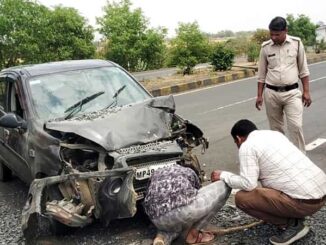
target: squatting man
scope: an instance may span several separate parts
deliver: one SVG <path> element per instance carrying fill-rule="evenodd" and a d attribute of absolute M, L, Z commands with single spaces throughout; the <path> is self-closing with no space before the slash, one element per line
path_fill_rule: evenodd
<path fill-rule="evenodd" d="M 309 231 L 309 227 L 304 223 L 305 217 L 313 214 L 319 210 L 325 205 L 326 199 L 326 174 L 280 132 L 268 130 L 258 130 L 255 124 L 248 120 L 244 119 L 237 122 L 231 130 L 231 134 L 239 150 L 240 174 L 238 175 L 225 171 L 214 170 L 211 176 L 212 181 L 223 180 L 229 187 L 240 190 L 235 196 L 235 202 L 237 207 L 252 216 L 264 221 L 276 225 L 284 231 L 278 236 L 273 236 L 269 239 L 272 244 L 290 244 L 306 235 Z M 261 187 L 257 184 L 259 180 Z"/>

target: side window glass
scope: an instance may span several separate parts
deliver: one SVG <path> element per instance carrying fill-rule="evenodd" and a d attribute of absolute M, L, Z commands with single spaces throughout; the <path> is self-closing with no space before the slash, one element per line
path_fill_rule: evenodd
<path fill-rule="evenodd" d="M 10 82 L 9 93 L 9 111 L 14 113 L 18 115 L 22 118 L 24 118 L 23 111 L 19 98 L 18 93 L 15 82 Z"/>
<path fill-rule="evenodd" d="M 6 90 L 6 82 L 4 77 L 1 77 L 0 80 L 0 110 L 3 111 L 4 111 L 5 106 Z"/>

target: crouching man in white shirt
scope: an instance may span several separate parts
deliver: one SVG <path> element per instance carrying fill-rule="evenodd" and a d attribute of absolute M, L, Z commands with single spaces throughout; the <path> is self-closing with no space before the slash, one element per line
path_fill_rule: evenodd
<path fill-rule="evenodd" d="M 309 231 L 309 227 L 304 224 L 305 217 L 311 215 L 321 209 L 326 201 L 326 174 L 317 166 L 282 134 L 276 131 L 266 130 L 258 130 L 255 124 L 248 120 L 244 119 L 237 122 L 231 130 L 231 134 L 235 142 L 239 149 L 240 173 L 239 175 L 225 171 L 216 170 L 212 172 L 211 181 L 223 180 L 232 188 L 242 190 L 236 193 L 235 200 L 236 206 L 248 214 L 264 221 L 278 226 L 285 230 L 280 236 L 274 236 L 269 239 L 272 244 L 290 244 L 306 235 Z M 258 187 L 258 181 L 260 181 L 262 187 Z"/>

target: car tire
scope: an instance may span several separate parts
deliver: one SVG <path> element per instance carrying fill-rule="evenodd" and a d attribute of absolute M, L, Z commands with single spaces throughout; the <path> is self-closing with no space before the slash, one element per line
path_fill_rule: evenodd
<path fill-rule="evenodd" d="M 5 165 L 0 161 L 0 180 L 1 182 L 5 182 L 8 181 L 12 179 L 12 171 Z"/>

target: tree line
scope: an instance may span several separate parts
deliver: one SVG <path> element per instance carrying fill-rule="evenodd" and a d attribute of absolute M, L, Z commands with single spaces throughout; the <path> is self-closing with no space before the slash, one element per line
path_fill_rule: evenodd
<path fill-rule="evenodd" d="M 215 34 L 210 34 L 202 32 L 197 22 L 187 23 L 179 23 L 175 38 L 167 39 L 167 29 L 163 27 L 149 28 L 149 20 L 145 17 L 140 8 L 133 9 L 130 0 L 108 1 L 103 10 L 103 16 L 97 18 L 98 29 L 96 30 L 73 8 L 58 6 L 50 9 L 34 0 L 0 0 L 0 69 L 16 65 L 39 63 L 52 61 L 93 58 L 100 58 L 112 60 L 130 71 L 139 71 L 164 67 L 177 66 L 184 70 L 184 74 L 191 73 L 193 67 L 198 63 L 211 62 L 217 70 L 225 70 L 231 67 L 235 55 L 246 55 L 249 61 L 255 61 L 258 56 L 261 43 L 269 38 L 269 30 L 261 29 L 251 32 L 243 32 L 235 33 L 225 30 Z M 290 14 L 286 16 L 289 26 L 289 34 L 299 36 L 305 45 L 315 45 L 316 36 L 315 31 L 317 25 L 313 24 L 307 16 L 301 14 L 296 18 Z M 99 41 L 94 43 L 94 34 L 97 30 L 104 37 Z"/>

